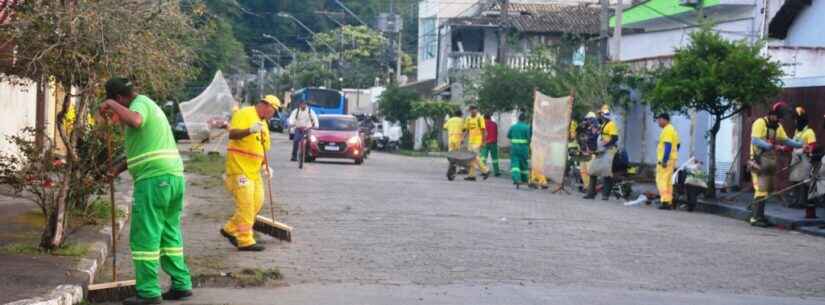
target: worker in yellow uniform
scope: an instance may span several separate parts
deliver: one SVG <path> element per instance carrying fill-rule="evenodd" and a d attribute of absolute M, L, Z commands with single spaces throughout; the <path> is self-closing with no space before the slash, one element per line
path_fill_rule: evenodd
<path fill-rule="evenodd" d="M 461 110 L 456 110 L 450 118 L 444 123 L 443 128 L 447 131 L 448 137 L 448 152 L 456 151 L 460 150 L 464 135 L 464 123 L 463 114 Z"/>
<path fill-rule="evenodd" d="M 764 215 L 765 201 L 772 190 L 772 186 L 776 169 L 776 151 L 786 150 L 786 146 L 798 148 L 802 146 L 789 138 L 780 123 L 786 105 L 783 101 L 773 104 L 768 114 L 764 117 L 756 119 L 752 125 L 751 134 L 750 165 L 754 190 L 754 201 L 751 206 L 752 214 L 748 222 L 753 226 L 766 227 L 772 226 Z"/>
<path fill-rule="evenodd" d="M 476 181 L 475 170 L 477 167 L 485 180 L 489 177 L 489 171 L 486 166 L 480 161 L 479 157 L 481 149 L 484 144 L 484 140 L 486 132 L 486 127 L 484 119 L 479 113 L 477 106 L 473 105 L 469 106 L 470 115 L 465 119 L 464 129 L 468 136 L 468 142 L 469 150 L 477 154 L 477 158 L 471 162 L 468 175 L 464 180 L 471 181 Z"/>
<path fill-rule="evenodd" d="M 799 208 L 804 208 L 808 206 L 808 196 L 809 188 L 807 183 L 799 183 L 809 178 L 812 168 L 812 162 L 811 158 L 816 146 L 816 136 L 813 130 L 809 125 L 806 110 L 800 106 L 795 108 L 796 120 L 796 124 L 794 140 L 803 146 L 793 150 L 790 168 L 789 181 L 793 184 L 800 184 L 797 188 L 794 202 L 790 207 Z"/>
<path fill-rule="evenodd" d="M 662 113 L 657 116 L 657 123 L 662 130 L 657 147 L 657 163 L 655 175 L 655 179 L 661 202 L 659 209 L 666 210 L 676 209 L 673 203 L 673 176 L 678 158 L 678 152 L 680 145 L 680 141 L 678 133 L 671 123 L 669 114 Z"/>
<path fill-rule="evenodd" d="M 233 195 L 236 207 L 233 215 L 226 223 L 220 232 L 230 243 L 241 251 L 263 251 L 264 247 L 256 243 L 253 237 L 253 227 L 255 219 L 263 204 L 264 194 L 261 172 L 272 175 L 268 165 L 264 163 L 265 155 L 270 147 L 270 140 L 267 122 L 281 106 L 280 100 L 272 95 L 267 95 L 255 105 L 242 108 L 233 114 L 229 128 L 229 141 L 227 149 L 225 188 Z"/>
<path fill-rule="evenodd" d="M 615 156 L 618 151 L 619 131 L 618 127 L 612 119 L 612 116 L 606 104 L 599 113 L 601 124 L 598 143 L 599 149 L 602 152 L 603 156 L 615 161 Z M 608 200 L 613 186 L 613 180 L 612 175 L 603 175 L 602 200 Z M 583 198 L 588 199 L 594 199 L 596 196 L 596 186 L 598 177 L 591 174 L 587 195 Z M 612 162 L 614 168 L 617 162 Z M 594 159 L 598 157 L 594 155 Z"/>

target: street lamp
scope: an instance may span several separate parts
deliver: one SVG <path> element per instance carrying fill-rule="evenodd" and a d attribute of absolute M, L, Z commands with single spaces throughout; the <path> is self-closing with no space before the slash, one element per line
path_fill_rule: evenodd
<path fill-rule="evenodd" d="M 273 40 L 285 50 L 289 53 L 292 58 L 293 62 L 297 62 L 296 53 L 293 51 L 278 39 L 275 37 L 271 35 L 264 33 L 262 36 L 269 39 Z"/>
<path fill-rule="evenodd" d="M 291 14 L 283 12 L 280 12 L 276 14 L 279 17 L 290 19 L 297 23 L 300 26 L 314 37 L 317 34 L 313 31 L 302 22 Z M 333 52 L 337 52 L 335 48 L 334 48 L 328 44 L 322 41 L 321 41 L 323 44 Z"/>

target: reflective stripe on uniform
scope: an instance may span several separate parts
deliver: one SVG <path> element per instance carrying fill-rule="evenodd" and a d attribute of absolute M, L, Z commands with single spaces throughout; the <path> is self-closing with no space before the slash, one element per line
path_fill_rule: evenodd
<path fill-rule="evenodd" d="M 163 256 L 183 256 L 183 248 L 181 247 L 169 247 L 165 248 L 161 248 L 160 251 L 160 255 Z"/>
<path fill-rule="evenodd" d="M 528 142 L 528 140 L 524 139 L 512 139 L 511 142 L 513 144 L 527 144 Z"/>
<path fill-rule="evenodd" d="M 154 261 L 159 260 L 160 256 L 160 251 L 132 251 L 132 259 L 136 261 Z"/>
<path fill-rule="evenodd" d="M 244 157 L 256 160 L 263 160 L 264 156 L 262 154 L 258 154 L 253 152 L 251 152 L 238 148 L 233 147 L 229 147 L 228 149 L 227 147 L 227 152 L 232 153 L 234 153 Z"/>
<path fill-rule="evenodd" d="M 512 170 L 510 171 L 515 172 L 521 172 L 521 169 L 517 167 L 515 167 L 510 169 Z"/>
<path fill-rule="evenodd" d="M 160 159 L 169 159 L 180 158 L 179 153 L 177 149 L 164 149 L 162 150 L 158 150 L 142 154 L 128 159 L 127 162 L 128 166 L 133 167 L 149 161 Z"/>

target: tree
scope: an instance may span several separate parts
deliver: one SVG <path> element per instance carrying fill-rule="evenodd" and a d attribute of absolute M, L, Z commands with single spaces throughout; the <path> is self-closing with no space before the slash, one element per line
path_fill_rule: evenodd
<path fill-rule="evenodd" d="M 691 41 L 689 45 L 676 51 L 672 67 L 663 71 L 650 94 L 655 109 L 666 111 L 676 111 L 684 113 L 690 110 L 704 111 L 710 114 L 713 120 L 709 133 L 710 141 L 710 160 L 708 182 L 710 196 L 715 196 L 716 154 L 716 138 L 722 121 L 738 114 L 752 105 L 762 104 L 781 93 L 780 78 L 783 74 L 778 63 L 774 62 L 760 54 L 763 44 L 749 44 L 745 41 L 727 41 L 706 26 L 690 35 Z"/>
<path fill-rule="evenodd" d="M 100 146 L 89 152 L 87 139 L 100 140 L 103 134 L 113 134 L 104 130 L 107 124 L 91 124 L 89 114 L 101 98 L 102 83 L 112 76 L 119 75 L 130 77 L 140 90 L 161 96 L 180 89 L 182 85 L 192 74 L 191 64 L 194 54 L 191 47 L 197 36 L 189 16 L 182 13 L 177 3 L 141 1 L 92 0 L 59 1 L 55 0 L 16 1 L 8 10 L 14 16 L 9 23 L 0 28 L 0 37 L 5 45 L 15 45 L 15 64 L 0 69 L 0 80 L 16 83 L 35 81 L 43 83 L 53 83 L 74 92 L 65 95 L 56 122 L 64 122 L 68 109 L 73 109 L 75 119 L 65 124 L 57 124 L 59 137 L 66 148 L 66 154 L 60 162 L 58 179 L 43 185 L 55 188 L 54 196 L 46 196 L 41 205 L 46 222 L 41 241 L 41 248 L 53 249 L 61 245 L 64 237 L 65 214 L 70 205 L 84 206 L 85 197 L 77 193 L 85 183 L 100 184 L 105 183 L 104 179 L 90 179 L 86 175 L 90 166 L 99 168 L 100 163 L 90 165 L 86 160 L 101 153 Z M 31 157 L 21 159 L 23 168 L 46 159 Z M 53 156 L 54 145 L 39 148 L 45 155 Z M 44 182 L 50 177 L 40 177 Z"/>
<path fill-rule="evenodd" d="M 385 117 L 388 121 L 398 121 L 405 130 L 408 122 L 416 117 L 413 114 L 413 104 L 420 99 L 414 91 L 407 89 L 401 88 L 394 84 L 392 84 L 379 96 L 379 113 Z"/>
<path fill-rule="evenodd" d="M 478 92 L 478 105 L 481 111 L 485 113 L 502 112 L 516 110 L 531 112 L 533 107 L 533 90 L 537 89 L 546 94 L 557 96 L 566 94 L 558 82 L 548 73 L 542 70 L 535 69 L 527 70 L 519 70 L 501 65 L 487 66 L 482 73 L 480 85 Z"/>

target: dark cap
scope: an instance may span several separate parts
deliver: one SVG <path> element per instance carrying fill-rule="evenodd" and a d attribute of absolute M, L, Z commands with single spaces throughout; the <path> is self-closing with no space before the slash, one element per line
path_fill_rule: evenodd
<path fill-rule="evenodd" d="M 107 81 L 105 85 L 106 95 L 107 98 L 113 99 L 117 96 L 127 96 L 133 94 L 133 86 L 132 82 L 125 78 L 119 77 L 114 77 Z"/>
<path fill-rule="evenodd" d="M 473 110 L 477 110 L 478 108 L 478 106 L 474 104 L 471 105 L 470 104 L 468 109 Z"/>
<path fill-rule="evenodd" d="M 658 114 L 656 117 L 656 119 L 664 119 L 670 121 L 670 115 L 667 113 L 663 113 L 665 112 Z"/>

